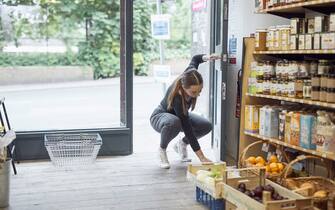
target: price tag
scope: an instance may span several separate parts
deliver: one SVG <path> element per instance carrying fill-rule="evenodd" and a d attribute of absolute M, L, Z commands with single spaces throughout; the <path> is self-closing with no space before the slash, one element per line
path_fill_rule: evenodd
<path fill-rule="evenodd" d="M 263 143 L 262 147 L 262 151 L 267 152 L 269 152 L 269 146 L 271 146 L 267 143 Z"/>

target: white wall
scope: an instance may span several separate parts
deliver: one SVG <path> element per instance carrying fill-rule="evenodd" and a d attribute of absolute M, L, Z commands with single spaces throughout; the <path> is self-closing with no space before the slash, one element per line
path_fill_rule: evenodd
<path fill-rule="evenodd" d="M 254 5 L 254 0 L 229 0 L 229 30 L 228 39 L 233 36 L 237 38 L 237 54 L 236 52 L 237 63 L 236 65 L 230 64 L 228 71 L 227 92 L 229 100 L 228 101 L 228 110 L 222 110 L 228 112 L 227 120 L 228 124 L 227 125 L 227 150 L 229 155 L 233 157 L 237 157 L 237 147 L 238 139 L 237 139 L 239 131 L 238 129 L 239 119 L 235 119 L 235 114 L 237 87 L 237 76 L 238 70 L 242 69 L 242 59 L 243 41 L 243 37 L 247 37 L 251 35 L 250 34 L 255 32 L 257 28 L 266 28 L 272 25 L 277 25 L 288 24 L 289 20 L 278 17 L 271 15 L 255 14 Z"/>

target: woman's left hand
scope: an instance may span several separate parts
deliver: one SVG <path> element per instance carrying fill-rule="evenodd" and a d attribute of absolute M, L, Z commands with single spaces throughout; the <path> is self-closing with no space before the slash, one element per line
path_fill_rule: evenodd
<path fill-rule="evenodd" d="M 209 55 L 204 55 L 203 58 L 204 61 L 218 60 L 221 59 L 221 55 L 213 54 Z"/>

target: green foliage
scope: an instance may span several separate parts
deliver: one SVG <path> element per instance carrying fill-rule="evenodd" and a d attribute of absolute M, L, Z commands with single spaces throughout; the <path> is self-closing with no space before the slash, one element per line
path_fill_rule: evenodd
<path fill-rule="evenodd" d="M 29 53 L 1 53 L 0 56 L 0 66 L 56 66 L 54 65 L 62 66 L 74 66 L 83 65 L 83 63 L 78 59 L 76 55 L 71 53 L 63 54 L 57 54 L 35 53 L 36 54 Z"/>
<path fill-rule="evenodd" d="M 3 61 L 0 65 L 63 65 L 67 63 L 70 65 L 91 65 L 94 69 L 96 78 L 103 78 L 117 76 L 120 74 L 120 0 L 39 0 L 40 10 L 41 16 L 47 16 L 46 20 L 33 25 L 25 18 L 13 18 L 13 40 L 16 46 L 20 46 L 19 39 L 23 37 L 29 37 L 33 39 L 61 39 L 69 49 L 67 55 L 53 55 L 43 56 L 38 54 L 28 55 L 23 55 L 9 54 L 1 55 Z M 150 20 L 151 14 L 155 13 L 154 7 L 148 7 L 148 0 L 134 0 L 133 21 L 133 48 L 134 52 L 133 56 L 134 70 L 136 75 L 146 75 L 148 70 L 149 63 L 154 59 L 159 59 L 158 45 L 158 41 L 151 38 L 151 25 Z M 164 54 L 166 59 L 178 57 L 189 57 L 191 31 L 190 24 L 190 0 L 177 0 L 175 13 L 172 19 L 172 39 L 165 42 L 166 50 Z M 12 5 L 31 5 L 38 0 L 2 0 L 3 4 Z M 70 50 L 72 46 L 77 46 L 79 49 L 78 55 L 74 55 Z M 2 46 L 1 41 L 2 36 L 0 27 L 0 51 Z M 163 7 L 163 11 L 168 9 Z M 13 56 L 11 59 L 7 56 Z M 66 60 L 59 60 L 62 58 Z"/>
<path fill-rule="evenodd" d="M 1 52 L 4 46 L 4 42 L 5 38 L 4 40 L 4 34 L 2 26 L 1 15 L 0 17 L 0 52 Z"/>

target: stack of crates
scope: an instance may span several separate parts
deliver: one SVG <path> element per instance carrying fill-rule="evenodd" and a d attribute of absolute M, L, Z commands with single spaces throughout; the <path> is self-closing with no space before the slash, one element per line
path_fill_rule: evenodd
<path fill-rule="evenodd" d="M 223 199 L 216 199 L 212 197 L 209 193 L 207 193 L 203 190 L 197 186 L 196 187 L 196 201 L 206 206 L 211 210 L 223 210 L 225 206 L 225 203 Z"/>

